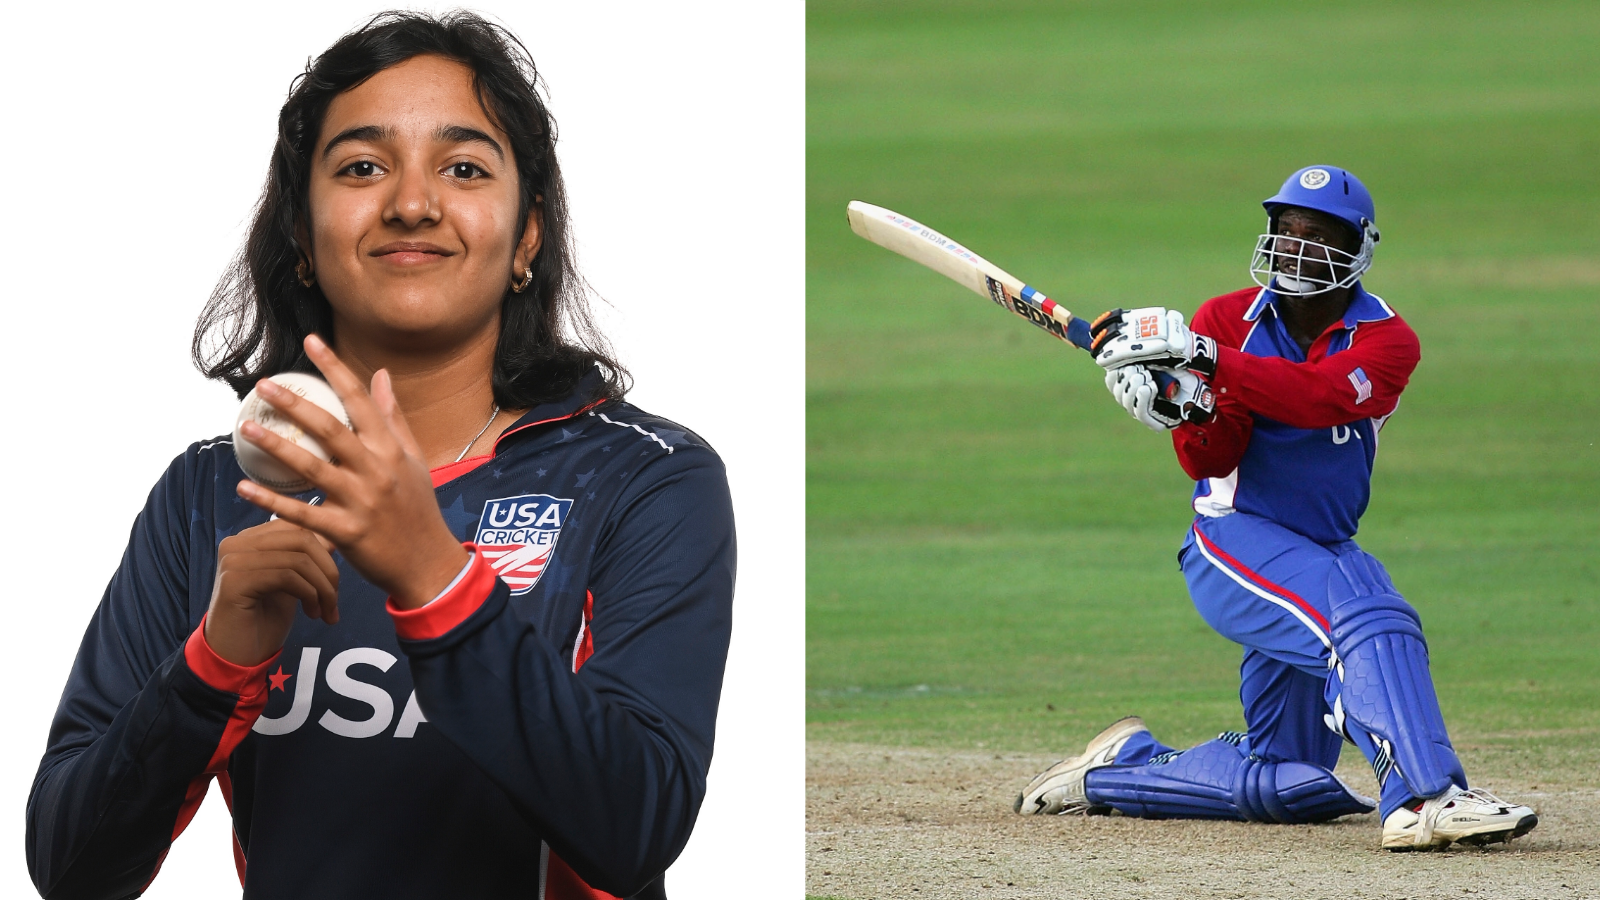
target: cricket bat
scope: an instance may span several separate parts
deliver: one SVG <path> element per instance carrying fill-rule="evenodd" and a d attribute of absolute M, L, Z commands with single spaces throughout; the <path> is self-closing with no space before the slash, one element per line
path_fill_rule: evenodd
<path fill-rule="evenodd" d="M 888 209 L 859 201 L 851 201 L 846 208 L 849 224 L 856 234 L 953 280 L 1063 341 L 1088 351 L 1092 338 L 1089 324 L 1029 285 L 953 240 L 910 218 Z M 1155 400 L 1159 411 L 1171 417 L 1178 417 L 1180 406 L 1165 397 L 1174 378 L 1164 372 L 1154 372 L 1161 393 Z M 1184 417 L 1196 422 L 1209 421 L 1211 410 L 1190 409 Z"/>
<path fill-rule="evenodd" d="M 1086 350 L 1091 346 L 1090 326 L 1039 291 L 940 233 L 894 211 L 860 201 L 851 201 L 846 208 L 850 226 L 857 235 L 946 276 L 1058 338 Z"/>

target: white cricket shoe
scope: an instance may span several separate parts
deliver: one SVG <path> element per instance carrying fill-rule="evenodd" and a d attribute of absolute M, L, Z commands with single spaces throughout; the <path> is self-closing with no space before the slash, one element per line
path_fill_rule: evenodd
<path fill-rule="evenodd" d="M 1015 801 L 1014 810 L 1023 815 L 1089 814 L 1094 808 L 1086 797 L 1085 776 L 1091 770 L 1112 764 L 1118 752 L 1132 736 L 1147 729 L 1141 718 L 1134 716 L 1124 718 L 1112 724 L 1091 740 L 1082 755 L 1060 761 L 1034 778 Z"/>
<path fill-rule="evenodd" d="M 1538 823 L 1538 817 L 1531 807 L 1508 803 L 1483 790 L 1465 790 L 1452 785 L 1443 795 L 1426 800 L 1417 811 L 1402 807 L 1391 812 L 1384 821 L 1382 847 L 1394 851 L 1404 851 L 1443 848 L 1454 842 L 1477 845 L 1507 841 L 1530 832 Z"/>

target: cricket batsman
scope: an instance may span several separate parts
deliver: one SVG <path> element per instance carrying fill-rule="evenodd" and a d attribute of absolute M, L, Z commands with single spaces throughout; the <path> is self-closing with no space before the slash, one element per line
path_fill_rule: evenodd
<path fill-rule="evenodd" d="M 1534 810 L 1471 787 L 1447 733 L 1433 686 L 1422 622 L 1378 561 L 1352 540 L 1367 503 L 1378 438 L 1420 358 L 1419 338 L 1390 305 L 1361 286 L 1379 238 L 1372 195 L 1353 174 L 1322 164 L 1297 170 L 1265 204 L 1269 230 L 1258 239 L 1249 269 L 1258 286 L 1205 301 L 1189 324 L 1178 311 L 1157 307 L 1110 311 L 1094 323 L 1092 351 L 1114 398 L 1140 423 L 1171 435 L 1179 463 L 1197 483 L 1192 502 L 1196 516 L 1179 553 L 1180 565 L 1198 613 L 1220 634 L 1244 646 L 1240 693 L 1246 728 L 1180 751 L 1158 742 L 1137 716 L 1120 720 L 1092 739 L 1082 755 L 1061 761 L 1036 777 L 1016 800 L 1021 815 L 1120 813 L 1147 818 L 1205 818 L 1305 824 L 1379 810 L 1384 849 L 1411 850 L 1506 841 L 1528 833 L 1539 822 Z M 1376 801 L 1356 793 L 1333 773 L 1343 740 L 1354 744 L 1373 767 L 1381 791 Z M 1167 417 L 1155 406 L 1157 370 L 1174 375 L 1168 398 L 1215 401 L 1215 415 L 1202 426 Z"/>

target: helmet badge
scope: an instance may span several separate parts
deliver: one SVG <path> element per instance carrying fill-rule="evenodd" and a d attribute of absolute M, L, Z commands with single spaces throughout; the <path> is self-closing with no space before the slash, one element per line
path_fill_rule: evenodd
<path fill-rule="evenodd" d="M 1299 179 L 1300 185 L 1307 189 L 1319 189 L 1329 183 L 1330 175 L 1327 170 L 1320 168 L 1312 168 L 1304 172 Z"/>

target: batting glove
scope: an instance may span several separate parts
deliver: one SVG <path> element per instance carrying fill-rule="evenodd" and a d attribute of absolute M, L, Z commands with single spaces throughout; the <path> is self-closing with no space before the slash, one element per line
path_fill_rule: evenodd
<path fill-rule="evenodd" d="M 1134 419 L 1152 430 L 1159 431 L 1171 430 L 1181 423 L 1178 419 L 1153 413 L 1153 404 L 1158 394 L 1155 377 L 1142 365 L 1134 364 L 1108 370 L 1105 375 L 1106 386 L 1114 398 Z"/>
<path fill-rule="evenodd" d="M 1152 415 L 1169 419 L 1176 418 L 1188 423 L 1205 424 L 1213 418 L 1215 410 L 1215 396 L 1208 384 L 1190 371 L 1184 370 L 1172 374 L 1163 391 L 1158 388 L 1158 393 L 1152 404 Z"/>
<path fill-rule="evenodd" d="M 1109 370 L 1136 363 L 1146 366 L 1177 371 L 1185 369 L 1211 377 L 1215 372 L 1218 357 L 1214 339 L 1193 332 L 1186 326 L 1181 312 L 1160 307 L 1146 307 L 1129 310 L 1115 309 L 1101 315 L 1091 325 L 1091 352 L 1099 365 Z"/>
<path fill-rule="evenodd" d="M 1189 371 L 1175 374 L 1163 392 L 1154 374 L 1143 365 L 1134 364 L 1106 371 L 1105 383 L 1112 396 L 1137 421 L 1156 431 L 1172 430 L 1184 422 L 1202 423 L 1209 421 L 1214 411 L 1214 396 L 1206 384 Z"/>

